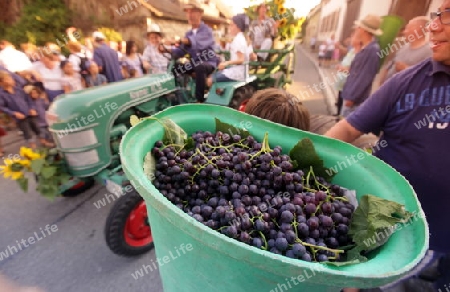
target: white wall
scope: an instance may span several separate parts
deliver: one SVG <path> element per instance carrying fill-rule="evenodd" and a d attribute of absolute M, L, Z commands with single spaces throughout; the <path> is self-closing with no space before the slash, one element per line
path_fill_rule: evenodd
<path fill-rule="evenodd" d="M 442 5 L 443 1 L 441 0 L 433 0 L 430 5 L 430 8 L 426 16 L 428 16 L 429 18 L 430 12 L 437 12 L 439 7 Z"/>
<path fill-rule="evenodd" d="M 388 15 L 390 7 L 392 3 L 392 0 L 363 0 L 362 3 L 359 16 L 360 15 L 359 19 L 363 19 L 366 15 L 371 14 L 375 15 L 382 16 Z"/>
<path fill-rule="evenodd" d="M 329 37 L 334 33 L 337 36 L 341 35 L 343 28 L 344 18 L 346 14 L 347 2 L 347 0 L 331 0 L 331 1 L 322 7 L 321 18 L 320 22 L 321 24 L 323 18 L 331 14 L 339 9 L 341 9 L 337 27 L 336 32 L 322 33 L 319 32 L 318 37 L 319 40 L 321 41 L 325 40 Z M 321 30 L 320 25 L 318 29 L 319 31 Z"/>

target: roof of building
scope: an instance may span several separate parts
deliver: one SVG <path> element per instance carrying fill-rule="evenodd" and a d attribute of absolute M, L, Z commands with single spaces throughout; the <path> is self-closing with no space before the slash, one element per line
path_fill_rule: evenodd
<path fill-rule="evenodd" d="M 165 18 L 178 20 L 183 21 L 188 21 L 184 12 L 182 3 L 178 0 L 167 0 L 163 1 L 159 0 L 138 0 L 141 4 L 152 12 L 155 16 Z M 222 23 L 227 23 L 227 19 L 232 18 L 233 14 L 230 8 L 223 4 L 222 0 L 210 0 L 215 4 L 220 13 L 220 17 L 205 14 L 202 18 L 206 21 L 210 21 Z"/>

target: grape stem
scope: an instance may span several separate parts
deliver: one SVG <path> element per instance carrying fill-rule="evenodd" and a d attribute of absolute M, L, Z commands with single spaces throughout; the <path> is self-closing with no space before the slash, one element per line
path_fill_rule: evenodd
<path fill-rule="evenodd" d="M 345 253 L 345 251 L 344 250 L 332 249 L 325 247 L 309 244 L 298 239 L 297 243 L 298 242 L 305 246 L 310 247 L 314 249 L 319 249 L 332 252 L 336 254 Z"/>
<path fill-rule="evenodd" d="M 263 152 L 267 153 L 271 151 L 269 143 L 268 132 L 266 132 L 264 136 L 264 139 L 263 139 L 261 152 Z"/>
<path fill-rule="evenodd" d="M 267 250 L 268 246 L 268 244 L 264 234 L 260 231 L 259 232 L 259 233 L 264 242 L 264 248 L 262 249 Z"/>

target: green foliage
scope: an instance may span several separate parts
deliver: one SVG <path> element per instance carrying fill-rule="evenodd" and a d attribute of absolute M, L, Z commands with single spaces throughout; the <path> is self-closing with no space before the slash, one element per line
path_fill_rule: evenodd
<path fill-rule="evenodd" d="M 67 38 L 65 31 L 71 22 L 71 11 L 68 9 L 63 0 L 36 0 L 27 2 L 21 12 L 21 16 L 17 22 L 12 26 L 8 26 L 2 22 L 0 25 L 0 32 L 5 40 L 6 39 L 17 46 L 23 43 L 32 43 L 40 46 L 48 42 L 60 43 L 65 44 Z"/>
<path fill-rule="evenodd" d="M 246 138 L 251 135 L 250 134 L 247 130 L 238 128 L 229 124 L 222 122 L 218 119 L 216 117 L 215 121 L 216 125 L 216 131 L 219 131 L 223 133 L 229 134 L 230 136 L 235 135 L 240 135 L 242 139 Z"/>
<path fill-rule="evenodd" d="M 58 154 L 46 149 L 42 151 L 43 156 L 42 157 L 31 162 L 31 172 L 36 175 L 37 181 L 37 185 L 36 190 L 42 195 L 52 200 L 56 197 L 60 195 L 60 186 L 68 183 L 71 177 L 66 171 L 64 163 L 60 158 Z M 23 190 L 22 184 L 25 184 L 25 182 L 18 182 Z"/>
<path fill-rule="evenodd" d="M 28 192 L 28 179 L 24 177 L 22 177 L 18 179 L 17 182 L 19 185 L 22 191 L 27 192 Z"/>
<path fill-rule="evenodd" d="M 363 255 L 385 244 L 398 227 L 397 224 L 406 224 L 415 214 L 405 210 L 403 205 L 371 195 L 365 195 L 359 200 L 359 205 L 353 214 L 348 235 L 349 233 L 355 244 L 353 248 L 348 251 L 345 262 L 334 262 L 329 264 L 339 266 L 343 266 L 351 264 L 366 262 L 368 259 Z"/>
<path fill-rule="evenodd" d="M 118 42 L 123 40 L 122 37 L 122 35 L 118 32 L 111 28 L 102 27 L 97 30 L 103 33 L 108 41 L 113 41 Z"/>
<path fill-rule="evenodd" d="M 316 175 L 325 178 L 329 183 L 334 175 L 329 175 L 325 168 L 323 160 L 319 156 L 316 151 L 312 141 L 308 138 L 304 138 L 297 143 L 291 150 L 289 155 L 294 162 L 295 160 L 295 165 L 297 168 L 303 170 L 306 174 L 312 168 L 315 174 Z"/>

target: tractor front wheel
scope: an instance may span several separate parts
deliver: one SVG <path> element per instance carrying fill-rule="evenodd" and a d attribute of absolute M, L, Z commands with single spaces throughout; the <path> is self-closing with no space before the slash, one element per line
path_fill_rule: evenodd
<path fill-rule="evenodd" d="M 245 108 L 245 105 L 250 98 L 251 98 L 255 91 L 254 87 L 249 85 L 238 88 L 236 91 L 235 90 L 233 97 L 230 102 L 229 107 L 234 108 L 232 109 L 239 110 Z"/>
<path fill-rule="evenodd" d="M 113 253 L 124 256 L 135 256 L 143 254 L 153 249 L 154 245 L 150 226 L 148 222 L 147 208 L 142 197 L 134 190 L 134 191 L 128 193 L 118 199 L 112 209 L 107 219 L 105 229 L 105 235 L 106 243 Z"/>

